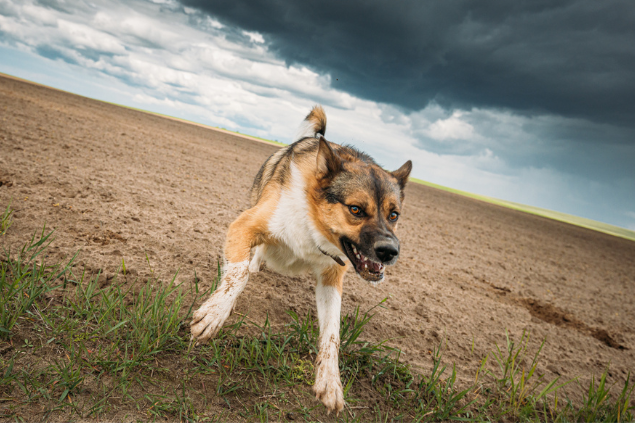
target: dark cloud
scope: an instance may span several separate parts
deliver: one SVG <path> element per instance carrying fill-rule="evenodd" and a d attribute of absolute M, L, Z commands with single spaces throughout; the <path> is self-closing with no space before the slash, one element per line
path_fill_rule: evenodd
<path fill-rule="evenodd" d="M 497 131 L 497 127 L 489 122 L 489 118 L 483 113 L 474 112 L 464 119 L 479 129 L 479 133 L 485 138 L 484 144 L 476 147 L 489 148 L 512 168 L 532 167 L 557 169 L 568 174 L 591 179 L 608 182 L 628 177 L 635 182 L 633 166 L 635 162 L 635 149 L 632 144 L 635 139 L 635 128 L 621 127 L 612 125 L 595 123 L 584 120 L 553 117 L 542 119 L 526 119 L 512 134 Z M 476 154 L 475 150 L 466 154 Z"/>
<path fill-rule="evenodd" d="M 358 0 L 353 1 L 223 0 L 180 0 L 185 5 L 201 9 L 225 23 L 264 34 L 272 50 L 289 63 L 299 63 L 331 75 L 334 87 L 366 99 L 394 104 L 415 111 L 434 101 L 447 108 L 493 107 L 510 109 L 525 114 L 546 113 L 632 126 L 635 112 L 635 7 L 631 1 L 502 0 L 483 2 L 464 0 L 427 1 L 403 0 L 398 2 Z"/>
<path fill-rule="evenodd" d="M 72 12 L 66 6 L 64 1 L 52 0 L 36 0 L 34 4 L 38 5 L 56 10 L 67 14 L 71 14 Z"/>

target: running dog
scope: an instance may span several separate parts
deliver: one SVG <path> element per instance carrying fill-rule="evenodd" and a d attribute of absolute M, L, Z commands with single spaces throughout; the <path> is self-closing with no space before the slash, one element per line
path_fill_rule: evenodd
<path fill-rule="evenodd" d="M 231 313 L 238 297 L 246 286 L 250 273 L 259 272 L 262 263 L 274 271 L 289 275 L 312 273 L 317 278 L 316 296 L 320 333 L 314 389 L 316 396 L 326 407 L 328 412 L 334 411 L 339 414 L 344 405 L 343 393 L 338 364 L 341 299 L 344 275 L 350 266 L 362 278 L 375 285 L 383 281 L 385 266 L 394 264 L 399 254 L 399 241 L 394 232 L 403 207 L 404 191 L 412 166 L 409 160 L 396 171 L 388 172 L 377 165 L 371 157 L 350 146 L 342 146 L 325 140 L 326 118 L 323 108 L 316 105 L 303 122 L 297 141 L 273 154 L 262 166 L 255 178 L 251 191 L 251 208 L 245 211 L 230 225 L 225 246 L 226 263 L 221 283 L 211 297 L 194 313 L 191 328 L 192 335 L 199 343 L 215 336 Z"/>

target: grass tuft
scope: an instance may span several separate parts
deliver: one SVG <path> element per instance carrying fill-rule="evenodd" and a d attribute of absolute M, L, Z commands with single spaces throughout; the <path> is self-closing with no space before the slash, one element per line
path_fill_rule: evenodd
<path fill-rule="evenodd" d="M 26 313 L 38 312 L 38 301 L 44 294 L 53 289 L 54 284 L 68 272 L 74 260 L 75 256 L 65 265 L 57 264 L 50 267 L 36 260 L 53 240 L 49 240 L 53 232 L 45 234 L 47 228 L 44 228 L 36 241 L 37 232 L 24 247 L 13 260 L 10 251 L 3 252 L 6 258 L 0 266 L 0 338 L 7 339 L 11 337 L 11 330 L 20 318 Z"/>
<path fill-rule="evenodd" d="M 8 229 L 9 229 L 13 222 L 13 211 L 11 208 L 11 201 L 10 201 L 2 215 L 0 217 L 0 236 L 1 236 L 5 235 Z"/>
<path fill-rule="evenodd" d="M 492 354 L 498 367 L 499 376 L 492 372 L 488 372 L 494 379 L 497 385 L 498 391 L 502 394 L 512 416 L 517 417 L 521 416 L 528 417 L 528 415 L 536 412 L 539 401 L 543 400 L 549 395 L 556 392 L 561 388 L 567 385 L 570 381 L 557 385 L 559 378 L 546 382 L 543 375 L 536 376 L 539 356 L 547 340 L 544 340 L 534 355 L 528 369 L 523 364 L 527 357 L 527 347 L 530 335 L 524 330 L 518 343 L 511 339 L 506 331 L 506 342 L 505 349 L 501 349 L 498 345 Z"/>
<path fill-rule="evenodd" d="M 592 377 L 587 393 L 584 397 L 583 401 L 583 405 L 575 414 L 575 420 L 587 422 L 606 421 L 616 422 L 625 421 L 633 421 L 633 417 L 631 413 L 635 408 L 631 403 L 635 384 L 631 383 L 630 376 L 630 372 L 624 386 L 615 400 L 610 395 L 610 387 L 607 386 L 606 379 L 609 371 L 608 367 L 600 377 L 599 381 Z M 569 403 L 569 409 L 573 407 Z"/>

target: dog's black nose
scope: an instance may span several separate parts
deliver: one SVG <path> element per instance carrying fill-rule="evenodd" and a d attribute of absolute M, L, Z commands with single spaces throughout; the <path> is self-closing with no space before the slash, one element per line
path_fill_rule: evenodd
<path fill-rule="evenodd" d="M 399 252 L 398 245 L 396 245 L 392 242 L 384 242 L 380 243 L 375 243 L 375 252 L 377 257 L 381 262 L 386 263 L 391 261 L 398 256 Z"/>

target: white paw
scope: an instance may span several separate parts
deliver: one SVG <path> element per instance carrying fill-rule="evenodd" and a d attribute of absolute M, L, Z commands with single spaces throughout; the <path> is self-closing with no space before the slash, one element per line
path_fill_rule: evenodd
<path fill-rule="evenodd" d="M 249 262 L 246 261 L 238 263 L 228 263 L 225 267 L 225 273 L 221 284 L 211 297 L 193 314 L 193 318 L 190 324 L 191 332 L 192 336 L 200 342 L 206 341 L 215 336 L 231 313 L 238 297 L 245 287 L 249 277 L 248 266 Z"/>
<path fill-rule="evenodd" d="M 343 390 L 341 382 L 337 359 L 333 360 L 327 360 L 318 364 L 316 374 L 316 378 L 313 390 L 316 395 L 316 399 L 320 400 L 324 404 L 327 409 L 327 413 L 334 411 L 339 415 L 344 406 Z"/>
<path fill-rule="evenodd" d="M 226 297 L 222 295 L 213 295 L 193 314 L 193 318 L 190 324 L 191 334 L 199 342 L 204 342 L 216 336 L 226 320 L 230 315 L 234 305 L 233 301 L 227 301 Z"/>

